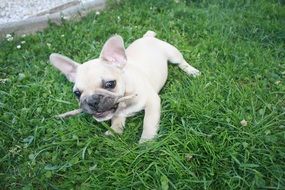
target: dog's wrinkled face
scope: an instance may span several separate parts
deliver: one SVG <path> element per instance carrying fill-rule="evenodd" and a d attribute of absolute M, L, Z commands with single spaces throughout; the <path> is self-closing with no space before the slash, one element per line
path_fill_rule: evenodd
<path fill-rule="evenodd" d="M 96 119 L 100 121 L 105 120 L 112 118 L 113 114 L 116 110 L 117 106 L 117 101 L 119 97 L 123 96 L 125 91 L 124 82 L 122 78 L 122 70 L 100 60 L 96 59 L 85 63 L 81 65 L 77 68 L 77 71 L 75 83 L 73 90 L 74 94 L 79 98 L 80 103 L 80 107 L 87 113 L 92 114 Z"/>
<path fill-rule="evenodd" d="M 51 54 L 50 59 L 51 63 L 64 74 L 66 75 L 67 79 L 74 83 L 73 92 L 80 102 L 80 106 L 84 112 L 88 113 L 94 116 L 97 121 L 102 121 L 111 119 L 116 111 L 118 105 L 117 100 L 125 94 L 125 83 L 123 77 L 123 68 L 126 63 L 126 57 L 122 38 L 119 36 L 114 36 L 106 42 L 102 50 L 99 58 L 79 64 L 68 58 L 59 54 Z"/>

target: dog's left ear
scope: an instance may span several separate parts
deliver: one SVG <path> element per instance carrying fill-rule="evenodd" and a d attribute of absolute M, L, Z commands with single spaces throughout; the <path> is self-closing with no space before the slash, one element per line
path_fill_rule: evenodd
<path fill-rule="evenodd" d="M 100 57 L 101 59 L 106 61 L 120 68 L 123 68 L 125 65 L 127 61 L 127 58 L 125 52 L 124 43 L 122 37 L 118 35 L 115 35 L 109 39 L 108 40 L 104 45 L 101 52 Z"/>
<path fill-rule="evenodd" d="M 70 82 L 75 82 L 77 68 L 80 64 L 74 61 L 67 57 L 60 54 L 54 53 L 52 53 L 49 58 L 52 65 L 62 72 Z"/>

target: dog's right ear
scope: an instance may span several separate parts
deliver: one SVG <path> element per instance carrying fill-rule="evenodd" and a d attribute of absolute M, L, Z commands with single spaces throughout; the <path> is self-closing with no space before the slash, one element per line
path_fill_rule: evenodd
<path fill-rule="evenodd" d="M 54 53 L 52 53 L 49 58 L 52 65 L 62 72 L 67 78 L 69 81 L 74 82 L 75 82 L 76 72 L 77 68 L 80 64 L 74 61 L 67 57 L 60 54 Z"/>
<path fill-rule="evenodd" d="M 109 38 L 103 47 L 100 56 L 100 58 L 118 67 L 119 68 L 123 68 L 125 65 L 127 61 L 127 59 L 124 46 L 124 42 L 122 37 L 118 35 L 114 35 L 113 37 Z"/>

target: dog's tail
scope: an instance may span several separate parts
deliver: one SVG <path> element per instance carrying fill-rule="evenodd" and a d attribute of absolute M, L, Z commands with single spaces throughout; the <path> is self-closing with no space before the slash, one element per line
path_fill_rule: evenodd
<path fill-rule="evenodd" d="M 147 31 L 144 35 L 143 37 L 155 37 L 156 35 L 157 34 L 153 31 Z"/>

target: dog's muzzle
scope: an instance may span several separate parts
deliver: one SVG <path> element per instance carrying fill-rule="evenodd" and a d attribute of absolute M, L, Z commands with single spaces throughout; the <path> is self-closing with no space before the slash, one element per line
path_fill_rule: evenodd
<path fill-rule="evenodd" d="M 114 95 L 108 94 L 99 93 L 95 93 L 95 94 L 85 97 L 81 100 L 80 101 L 80 106 L 84 112 L 94 115 L 97 118 L 103 118 L 110 114 L 115 112 L 118 106 L 117 99 L 118 101 L 118 97 Z"/>

